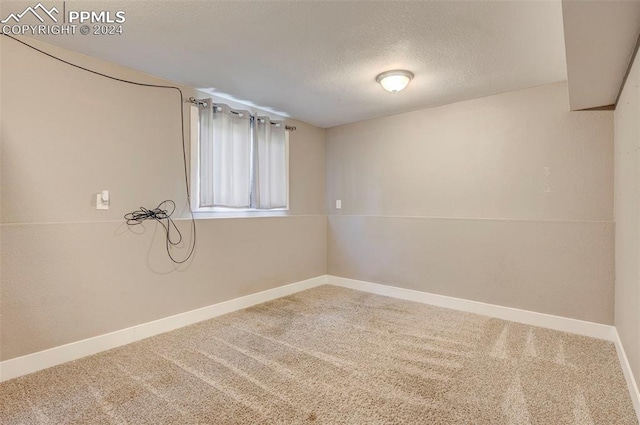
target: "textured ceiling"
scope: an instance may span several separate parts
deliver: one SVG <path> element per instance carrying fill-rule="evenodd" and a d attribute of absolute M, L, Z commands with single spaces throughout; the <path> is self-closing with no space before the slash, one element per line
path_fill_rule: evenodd
<path fill-rule="evenodd" d="M 288 2 L 150 1 L 66 2 L 67 10 L 125 10 L 127 18 L 122 36 L 42 36 L 44 41 L 199 88 L 208 88 L 322 127 L 326 127 L 558 81 L 566 79 L 566 71 L 561 1 L 466 1 L 407 2 L 393 1 L 322 2 L 306 1 Z M 374 80 L 379 72 L 401 67 L 414 72 L 415 78 L 406 90 L 397 94 L 386 93 Z M 3 2 L 2 13 L 21 8 L 12 3 Z"/>
<path fill-rule="evenodd" d="M 570 103 L 571 109 L 576 110 L 610 105 L 615 103 L 640 31 L 640 1 L 615 1 L 571 1 L 563 0 L 563 13 L 565 33 Z"/>

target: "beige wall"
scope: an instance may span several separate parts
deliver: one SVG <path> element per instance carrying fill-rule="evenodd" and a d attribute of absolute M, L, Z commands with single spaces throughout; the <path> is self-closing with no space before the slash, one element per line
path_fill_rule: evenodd
<path fill-rule="evenodd" d="M 284 217 L 216 219 L 198 219 L 198 247 L 193 263 L 176 271 L 167 260 L 160 232 L 152 222 L 145 226 L 143 234 L 132 234 L 123 224 L 122 215 L 141 206 L 152 207 L 165 199 L 173 199 L 180 205 L 185 206 L 178 96 L 174 91 L 136 87 L 112 81 L 60 64 L 9 39 L 2 43 L 1 97 L 2 111 L 1 203 L 2 271 L 0 306 L 0 359 L 4 360 L 37 351 L 326 273 L 326 218 L 324 214 L 325 171 L 324 130 L 292 120 L 299 129 L 290 135 L 290 215 Z M 116 76 L 144 82 L 168 84 L 150 76 L 44 44 L 37 45 L 68 60 Z M 95 194 L 103 189 L 111 190 L 111 208 L 107 211 L 95 210 Z M 179 223 L 189 237 L 187 220 Z M 185 88 L 185 97 L 195 93 Z"/>
<path fill-rule="evenodd" d="M 613 116 L 611 112 L 568 113 L 567 86 L 561 83 L 322 130 L 297 121 L 290 140 L 291 210 L 285 217 L 198 219 L 198 249 L 192 265 L 175 271 L 165 256 L 162 237 L 154 224 L 145 225 L 143 234 L 133 234 L 121 223 L 123 213 L 170 198 L 185 203 L 176 93 L 126 86 L 77 71 L 6 40 L 1 45 L 2 168 L 0 176 L 2 267 L 0 310 L 0 359 L 7 359 L 326 273 L 603 323 L 613 322 Z M 144 74 L 41 44 L 52 53 L 109 74 L 146 82 L 167 83 Z M 95 193 L 103 189 L 111 190 L 112 209 L 98 212 L 93 206 Z M 342 199 L 343 209 L 336 210 L 334 200 Z M 187 232 L 187 220 L 178 222 Z"/>
<path fill-rule="evenodd" d="M 613 322 L 614 275 L 612 206 L 613 188 L 613 112 L 570 112 L 565 82 L 342 126 L 327 130 L 327 161 L 328 257 L 330 274 L 608 324 Z M 342 210 L 335 209 L 336 199 L 342 200 Z"/>
<path fill-rule="evenodd" d="M 616 225 L 615 244 L 616 283 L 615 288 L 615 324 L 636 379 L 640 379 L 640 171 L 640 83 L 640 59 L 636 58 L 616 108 L 615 115 L 615 221 Z"/>

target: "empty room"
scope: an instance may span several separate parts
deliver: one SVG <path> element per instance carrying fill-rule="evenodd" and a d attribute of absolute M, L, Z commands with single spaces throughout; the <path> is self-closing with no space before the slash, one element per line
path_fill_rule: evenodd
<path fill-rule="evenodd" d="M 139 0 L 0 1 L 0 424 L 229 425 L 234 424 L 637 425 L 640 411 L 640 32 L 640 0 L 303 1 Z"/>

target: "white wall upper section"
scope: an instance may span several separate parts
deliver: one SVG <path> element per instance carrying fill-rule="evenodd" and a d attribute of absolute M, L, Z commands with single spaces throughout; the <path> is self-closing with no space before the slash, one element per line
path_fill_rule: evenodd
<path fill-rule="evenodd" d="M 127 19 L 122 36 L 47 36 L 44 41 L 146 72 L 193 87 L 206 88 L 280 112 L 321 127 L 327 127 L 565 80 L 566 70 L 560 1 L 477 2 L 298 2 L 121 1 L 66 1 L 67 10 L 80 7 L 84 10 L 125 10 Z M 378 73 L 395 68 L 407 68 L 417 75 L 407 90 L 395 95 L 385 92 L 374 80 Z M 5 16 L 32 3 L 3 1 L 0 12 Z"/>
<path fill-rule="evenodd" d="M 124 214 L 141 206 L 154 207 L 164 199 L 173 199 L 180 208 L 186 205 L 186 196 L 180 132 L 180 99 L 176 91 L 134 86 L 100 77 L 59 62 L 9 39 L 2 44 L 2 140 L 1 185 L 3 223 L 121 220 Z M 290 214 L 320 214 L 324 212 L 324 130 L 302 123 L 289 121 L 299 129 L 290 135 Z M 71 62 L 121 78 L 147 83 L 169 85 L 173 83 L 32 40 L 31 44 Z M 107 211 L 95 209 L 95 194 L 102 190 L 111 190 L 111 208 Z M 187 87 L 183 87 L 185 97 L 198 94 Z"/>
<path fill-rule="evenodd" d="M 341 126 L 327 130 L 327 188 L 328 212 L 339 214 L 386 215 L 477 218 L 566 220 L 612 220 L 612 210 L 612 112 L 569 112 L 565 82 L 529 89 Z M 342 210 L 336 210 L 332 202 L 337 199 L 342 199 Z"/>

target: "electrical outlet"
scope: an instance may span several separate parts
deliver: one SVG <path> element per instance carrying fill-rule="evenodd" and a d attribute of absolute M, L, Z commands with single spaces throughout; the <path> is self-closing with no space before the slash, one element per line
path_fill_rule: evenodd
<path fill-rule="evenodd" d="M 341 200 L 336 200 L 336 209 L 341 209 Z"/>

